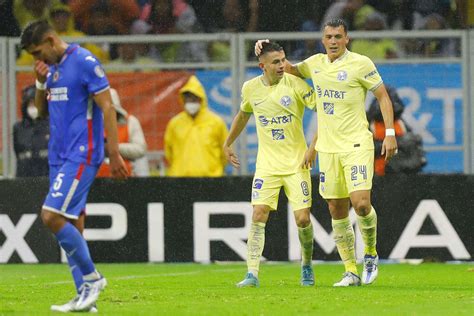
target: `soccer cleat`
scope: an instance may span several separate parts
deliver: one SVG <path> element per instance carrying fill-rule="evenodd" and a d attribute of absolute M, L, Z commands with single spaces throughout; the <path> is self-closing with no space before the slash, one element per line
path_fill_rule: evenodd
<path fill-rule="evenodd" d="M 332 285 L 335 287 L 342 287 L 355 286 L 359 286 L 361 285 L 361 281 L 359 276 L 351 272 L 346 272 L 343 274 L 343 278 L 338 282 Z"/>
<path fill-rule="evenodd" d="M 75 307 L 80 296 L 79 294 L 67 303 L 62 305 L 52 305 L 51 307 L 51 311 L 60 312 L 66 313 L 75 311 Z M 94 305 L 90 307 L 90 309 L 86 312 L 97 313 L 98 311 L 96 306 L 94 303 Z"/>
<path fill-rule="evenodd" d="M 378 260 L 379 260 L 378 256 L 365 255 L 364 258 L 364 263 L 362 277 L 362 282 L 364 285 L 368 285 L 373 283 L 376 279 L 378 275 Z"/>
<path fill-rule="evenodd" d="M 313 270 L 311 265 L 303 265 L 301 269 L 301 285 L 304 286 L 314 286 L 315 282 L 314 281 L 314 275 Z"/>
<path fill-rule="evenodd" d="M 107 283 L 106 279 L 102 275 L 98 280 L 92 281 L 85 281 L 81 287 L 81 292 L 80 290 L 79 298 L 74 307 L 74 311 L 89 311 L 95 304 L 98 298 L 101 291 L 106 287 Z"/>
<path fill-rule="evenodd" d="M 246 275 L 245 279 L 235 285 L 240 288 L 247 287 L 259 287 L 259 283 L 258 278 L 253 275 L 252 273 L 248 272 Z"/>

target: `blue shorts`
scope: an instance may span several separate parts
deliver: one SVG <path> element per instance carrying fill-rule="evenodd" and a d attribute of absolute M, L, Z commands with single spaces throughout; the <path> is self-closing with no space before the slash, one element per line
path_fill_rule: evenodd
<path fill-rule="evenodd" d="M 43 209 L 60 214 L 67 218 L 77 219 L 84 210 L 86 203 L 88 193 L 98 171 L 98 167 L 70 161 L 66 161 L 63 165 L 50 165 L 50 186 L 48 194 L 43 205 Z"/>

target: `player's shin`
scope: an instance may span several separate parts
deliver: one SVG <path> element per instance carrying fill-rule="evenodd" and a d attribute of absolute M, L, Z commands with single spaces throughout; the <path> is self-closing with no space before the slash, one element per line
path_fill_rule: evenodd
<path fill-rule="evenodd" d="M 247 260 L 248 272 L 251 272 L 256 278 L 258 275 L 259 267 L 261 255 L 262 255 L 265 241 L 265 228 L 266 224 L 261 222 L 252 222 L 248 238 L 247 245 Z"/>
<path fill-rule="evenodd" d="M 376 246 L 377 224 L 377 215 L 375 210 L 372 206 L 370 213 L 365 216 L 361 216 L 357 215 L 357 219 L 361 234 L 364 242 L 365 248 L 365 255 L 377 256 Z"/>
<path fill-rule="evenodd" d="M 307 265 L 311 265 L 312 260 L 313 248 L 313 227 L 311 223 L 308 226 L 304 227 L 298 227 L 298 235 L 301 247 L 302 263 L 303 266 Z"/>
<path fill-rule="evenodd" d="M 353 228 L 350 221 L 349 217 L 345 217 L 347 218 L 336 220 L 332 219 L 332 225 L 334 233 L 334 238 L 340 257 L 344 264 L 346 272 L 351 272 L 358 275 L 356 264 L 355 249 L 354 242 L 355 244 L 355 236 Z"/>

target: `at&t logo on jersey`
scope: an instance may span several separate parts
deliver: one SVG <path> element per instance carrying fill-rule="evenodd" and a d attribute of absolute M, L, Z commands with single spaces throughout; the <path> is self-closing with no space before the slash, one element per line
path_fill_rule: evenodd
<path fill-rule="evenodd" d="M 335 114 L 334 113 L 334 103 L 327 102 L 323 102 L 323 108 L 325 113 L 331 115 Z"/>
<path fill-rule="evenodd" d="M 270 118 L 266 118 L 266 117 L 262 115 L 258 116 L 258 119 L 260 123 L 264 126 L 266 126 L 269 124 L 284 124 L 291 123 L 292 121 L 292 114 L 287 115 L 279 116 L 278 116 Z"/>
<path fill-rule="evenodd" d="M 291 103 L 292 101 L 290 97 L 288 96 L 283 96 L 280 100 L 280 104 L 286 107 L 288 107 Z"/>
<path fill-rule="evenodd" d="M 316 89 L 319 98 L 323 97 L 335 99 L 345 99 L 345 97 L 346 91 L 342 91 L 329 89 L 323 89 L 318 85 L 317 84 Z"/>

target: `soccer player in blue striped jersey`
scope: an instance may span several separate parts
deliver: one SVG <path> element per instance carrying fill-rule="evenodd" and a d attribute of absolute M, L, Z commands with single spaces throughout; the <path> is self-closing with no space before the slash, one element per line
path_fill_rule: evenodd
<path fill-rule="evenodd" d="M 95 268 L 86 242 L 82 235 L 84 224 L 86 199 L 98 169 L 104 157 L 104 125 L 107 136 L 107 148 L 112 174 L 117 178 L 127 178 L 128 172 L 118 150 L 116 115 L 111 99 L 108 80 L 100 63 L 90 52 L 76 44 L 69 44 L 63 41 L 46 21 L 34 21 L 27 26 L 21 36 L 21 46 L 35 58 L 36 89 L 35 104 L 41 114 L 49 110 L 50 126 L 49 154 L 50 178 L 50 188 L 42 208 L 41 215 L 42 221 L 55 235 L 60 245 L 65 251 L 76 286 L 77 294 L 71 301 L 63 305 L 52 305 L 51 310 L 64 312 L 75 311 L 96 311 L 95 304 L 101 291 L 106 285 L 106 280 Z"/>

